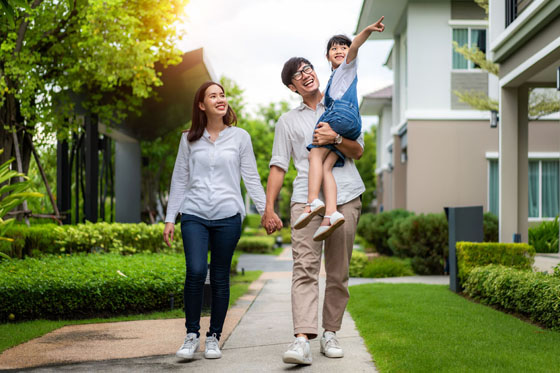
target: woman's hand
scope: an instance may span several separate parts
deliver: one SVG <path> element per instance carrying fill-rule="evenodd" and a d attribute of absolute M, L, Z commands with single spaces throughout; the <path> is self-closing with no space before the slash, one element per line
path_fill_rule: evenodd
<path fill-rule="evenodd" d="M 174 223 L 168 222 L 166 224 L 165 222 L 165 227 L 163 232 L 163 236 L 164 242 L 169 246 L 167 247 L 171 247 L 171 242 L 173 242 L 174 236 L 174 230 L 175 226 Z"/>

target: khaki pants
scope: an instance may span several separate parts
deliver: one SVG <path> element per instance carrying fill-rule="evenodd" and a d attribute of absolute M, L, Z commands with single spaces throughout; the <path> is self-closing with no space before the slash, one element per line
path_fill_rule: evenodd
<path fill-rule="evenodd" d="M 294 334 L 307 334 L 310 339 L 316 338 L 318 331 L 318 322 L 319 276 L 323 243 L 314 241 L 312 237 L 324 218 L 317 216 L 304 228 L 299 230 L 292 229 L 292 244 L 293 264 L 292 287 L 291 293 Z M 334 232 L 328 239 L 324 241 L 325 253 L 326 285 L 323 308 L 322 326 L 325 330 L 334 331 L 340 330 L 342 319 L 349 297 L 348 289 L 349 265 L 352 253 L 356 229 L 361 210 L 361 202 L 359 197 L 347 203 L 338 206 L 337 210 L 345 216 L 345 223 Z M 300 203 L 291 203 L 291 221 L 292 225 L 304 210 L 306 204 Z"/>

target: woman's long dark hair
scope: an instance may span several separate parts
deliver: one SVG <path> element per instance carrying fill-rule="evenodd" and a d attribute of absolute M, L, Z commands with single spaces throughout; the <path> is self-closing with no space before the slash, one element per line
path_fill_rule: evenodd
<path fill-rule="evenodd" d="M 197 141 L 203 134 L 207 124 L 207 117 L 205 112 L 199 108 L 199 104 L 204 101 L 206 90 L 213 85 L 217 85 L 225 93 L 224 88 L 218 83 L 211 81 L 207 81 L 200 86 L 195 95 L 192 114 L 192 125 L 188 131 L 187 140 L 191 142 Z M 226 113 L 223 118 L 223 123 L 229 126 L 237 124 L 237 118 L 235 113 L 228 103 L 228 108 Z"/>

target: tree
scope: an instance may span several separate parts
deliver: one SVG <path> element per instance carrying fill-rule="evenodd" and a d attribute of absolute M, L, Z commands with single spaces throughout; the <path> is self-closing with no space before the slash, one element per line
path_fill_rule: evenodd
<path fill-rule="evenodd" d="M 376 170 L 376 129 L 378 128 L 372 126 L 370 130 L 364 133 L 364 151 L 361 158 L 355 162 L 356 166 L 365 185 L 366 190 L 362 195 L 362 212 L 371 212 L 371 202 L 375 199 L 376 181 L 375 168 Z"/>
<path fill-rule="evenodd" d="M 14 156 L 22 158 L 22 173 L 27 172 L 31 155 L 32 136 L 39 125 L 47 132 L 56 132 L 60 138 L 78 126 L 77 121 L 71 121 L 77 101 L 100 120 L 109 125 L 119 123 L 129 112 L 137 110 L 143 99 L 151 96 L 153 87 L 162 84 L 154 67 L 157 62 L 165 66 L 179 62 L 181 52 L 174 46 L 181 36 L 173 25 L 182 19 L 187 0 L 165 0 L 156 2 L 148 0 L 35 0 L 27 2 L 20 0 L 3 0 L 2 4 L 11 5 L 13 22 L 6 16 L 0 22 L 0 144 L 5 150 L 0 162 Z"/>

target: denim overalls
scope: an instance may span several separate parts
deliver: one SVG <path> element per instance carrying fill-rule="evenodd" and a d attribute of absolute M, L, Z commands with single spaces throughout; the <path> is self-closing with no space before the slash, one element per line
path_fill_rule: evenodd
<path fill-rule="evenodd" d="M 334 131 L 342 136 L 351 140 L 355 140 L 360 136 L 361 130 L 361 118 L 359 112 L 359 106 L 357 96 L 357 75 L 342 97 L 338 100 L 333 100 L 329 94 L 331 83 L 335 72 L 333 72 L 329 80 L 325 94 L 325 105 L 326 109 L 317 122 L 327 122 Z M 309 150 L 316 147 L 326 147 L 337 154 L 339 158 L 337 160 L 334 167 L 340 167 L 344 166 L 345 156 L 336 148 L 334 144 L 329 144 L 320 146 L 311 144 L 306 147 Z"/>

